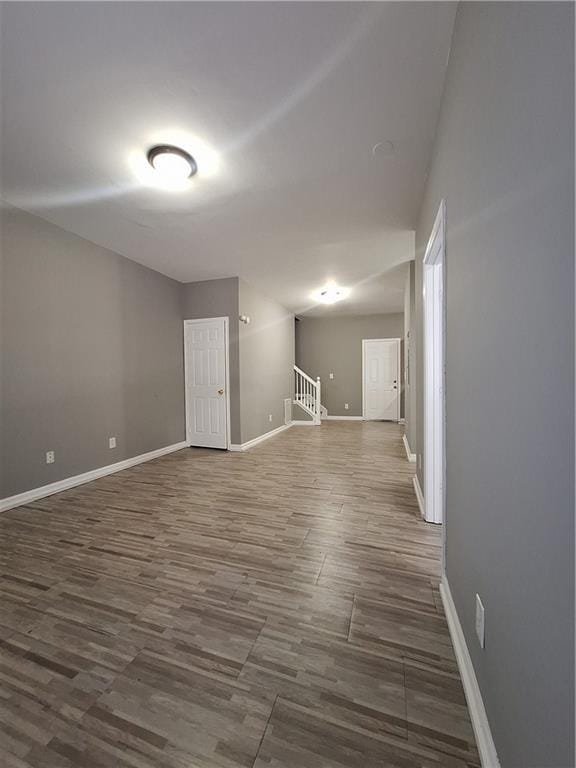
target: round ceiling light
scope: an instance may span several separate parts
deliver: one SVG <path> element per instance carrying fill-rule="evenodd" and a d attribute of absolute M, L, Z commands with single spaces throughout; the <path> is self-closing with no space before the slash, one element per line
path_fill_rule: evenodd
<path fill-rule="evenodd" d="M 349 292 L 347 289 L 339 287 L 335 285 L 329 285 L 317 292 L 314 298 L 321 303 L 326 304 L 333 304 L 346 298 Z"/>
<path fill-rule="evenodd" d="M 148 162 L 157 173 L 163 182 L 169 184 L 177 184 L 185 182 L 197 172 L 198 168 L 195 160 L 189 153 L 175 146 L 169 145 L 159 145 L 150 149 L 147 156 Z"/>

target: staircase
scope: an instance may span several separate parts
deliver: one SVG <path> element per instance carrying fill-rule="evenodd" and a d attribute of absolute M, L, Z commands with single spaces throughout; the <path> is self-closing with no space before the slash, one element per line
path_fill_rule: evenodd
<path fill-rule="evenodd" d="M 315 381 L 303 371 L 294 364 L 294 373 L 295 377 L 294 390 L 294 403 L 300 407 L 311 416 L 314 425 L 320 425 L 322 418 L 326 418 L 327 414 L 326 410 L 321 404 L 321 384 L 319 376 Z"/>

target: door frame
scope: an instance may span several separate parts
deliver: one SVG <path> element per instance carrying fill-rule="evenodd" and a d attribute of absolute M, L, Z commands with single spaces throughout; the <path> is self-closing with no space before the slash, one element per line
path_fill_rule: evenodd
<path fill-rule="evenodd" d="M 189 439 L 189 430 L 190 418 L 188 400 L 188 370 L 187 339 L 188 329 L 196 324 L 209 322 L 224 321 L 225 357 L 225 379 L 226 401 L 226 443 L 225 450 L 229 450 L 231 442 L 230 413 L 230 377 L 229 354 L 229 316 L 224 316 L 220 317 L 213 317 L 190 319 L 183 320 L 184 360 L 184 387 L 185 409 L 185 442 L 188 447 L 192 447 L 192 443 Z"/>
<path fill-rule="evenodd" d="M 445 261 L 446 203 L 442 198 L 435 220 L 423 260 L 424 386 L 424 517 L 427 522 L 439 524 L 445 523 L 446 495 L 446 437 L 445 374 L 446 370 L 445 357 L 446 316 L 445 295 Z M 443 525 L 443 544 L 445 527 Z"/>
<path fill-rule="evenodd" d="M 371 338 L 367 339 L 362 339 L 362 419 L 367 421 L 366 414 L 366 395 L 365 390 L 366 386 L 365 373 L 366 342 L 383 341 L 393 341 L 397 342 L 397 359 L 398 381 L 397 414 L 396 422 L 398 423 L 400 419 L 401 409 L 401 378 L 402 374 L 401 367 L 401 338 Z"/>

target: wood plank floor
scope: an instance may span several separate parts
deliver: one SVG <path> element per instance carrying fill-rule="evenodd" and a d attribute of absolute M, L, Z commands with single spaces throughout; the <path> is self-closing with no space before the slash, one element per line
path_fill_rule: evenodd
<path fill-rule="evenodd" d="M 0 520 L 0 764 L 8 768 L 376 768 L 470 768 L 480 766 L 465 700 L 438 593 L 440 531 L 420 520 L 399 427 L 393 424 L 332 421 L 317 428 L 295 427 L 243 454 L 188 449 L 3 514 Z"/>

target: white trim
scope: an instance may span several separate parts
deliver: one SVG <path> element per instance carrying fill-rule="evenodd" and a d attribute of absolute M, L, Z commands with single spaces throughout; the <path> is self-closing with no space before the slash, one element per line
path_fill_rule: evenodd
<path fill-rule="evenodd" d="M 483 768 L 501 768 L 483 701 L 471 658 L 446 576 L 444 575 L 440 584 L 440 591 L 450 633 L 462 681 L 479 754 Z"/>
<path fill-rule="evenodd" d="M 329 415 L 325 418 L 328 420 L 347 420 L 362 421 L 364 420 L 363 416 L 345 416 Z"/>
<path fill-rule="evenodd" d="M 403 441 L 407 456 L 409 462 L 414 463 L 415 463 L 417 458 L 416 454 L 412 453 L 409 444 L 406 434 L 404 434 L 403 437 Z"/>
<path fill-rule="evenodd" d="M 247 442 L 242 444 L 231 444 L 228 449 L 233 452 L 243 452 L 268 439 L 290 428 L 294 422 L 282 425 Z"/>
<path fill-rule="evenodd" d="M 9 497 L 0 500 L 0 512 L 30 503 L 34 501 L 92 481 L 99 478 L 112 474 L 165 455 L 186 448 L 188 444 L 184 441 L 109 465 L 105 466 L 43 486 Z"/>
<path fill-rule="evenodd" d="M 393 421 L 400 422 L 401 394 L 402 381 L 401 380 L 402 375 L 401 368 L 401 338 L 389 338 L 371 339 L 362 339 L 362 420 L 368 420 L 365 416 L 365 371 L 365 346 L 367 342 L 380 341 L 394 341 L 398 342 L 397 347 L 397 374 L 398 378 L 397 383 L 397 418 Z"/>
<path fill-rule="evenodd" d="M 231 440 L 230 374 L 229 353 L 229 317 L 224 316 L 220 317 L 202 318 L 188 319 L 184 320 L 184 383 L 185 389 L 184 393 L 185 407 L 185 433 L 188 447 L 193 447 L 191 442 L 188 439 L 189 429 L 188 431 L 189 417 L 188 402 L 186 382 L 188 370 L 187 361 L 186 328 L 190 325 L 197 323 L 216 321 L 224 321 L 225 337 L 225 342 L 226 394 L 226 448 L 230 448 Z M 193 446 L 196 447 L 204 447 L 202 446 Z"/>
<path fill-rule="evenodd" d="M 418 476 L 414 474 L 413 479 L 413 483 L 415 492 L 420 510 L 421 515 L 424 519 L 425 509 L 425 504 L 424 497 L 419 481 Z"/>
<path fill-rule="evenodd" d="M 424 352 L 424 483 L 426 490 L 425 518 L 427 522 L 441 524 L 445 516 L 445 431 L 445 330 L 446 326 L 444 293 L 445 275 L 445 230 L 446 210 L 445 201 L 441 200 L 423 260 L 423 310 Z M 444 559 L 444 532 L 442 550 Z"/>
<path fill-rule="evenodd" d="M 311 420 L 292 420 L 290 426 L 317 426 L 317 425 L 314 420 L 310 419 Z"/>
<path fill-rule="evenodd" d="M 398 420 L 398 422 L 399 424 L 404 425 L 405 423 L 405 418 L 403 417 Z"/>

